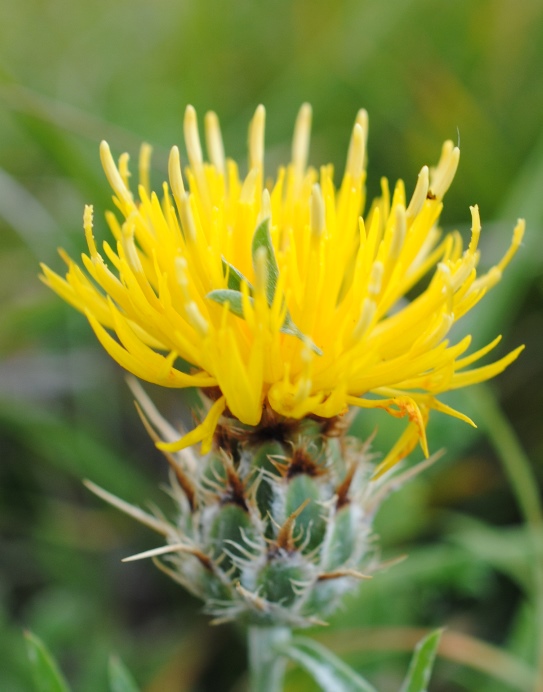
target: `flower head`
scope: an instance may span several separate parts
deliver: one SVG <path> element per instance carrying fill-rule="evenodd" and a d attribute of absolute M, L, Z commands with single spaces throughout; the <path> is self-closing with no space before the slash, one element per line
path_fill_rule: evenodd
<path fill-rule="evenodd" d="M 367 113 L 360 110 L 352 133 L 342 183 L 335 189 L 332 166 L 307 167 L 312 109 L 304 104 L 295 124 L 291 162 L 270 182 L 264 175 L 264 108 L 259 105 L 249 127 L 249 174 L 241 178 L 236 162 L 226 158 L 216 114 L 205 114 L 205 139 L 210 162 L 204 162 L 195 111 L 190 105 L 185 113 L 184 132 L 189 164 L 182 173 L 178 147 L 172 149 L 169 161 L 169 185 L 164 182 L 162 198 L 149 190 L 149 146 L 143 145 L 140 156 L 140 182 L 137 197 L 129 190 L 128 154 L 116 164 L 105 141 L 100 146 L 101 159 L 121 218 L 110 212 L 105 215 L 115 241 L 99 250 L 92 233 L 92 206 L 85 209 L 84 226 L 89 253 L 82 256 L 83 269 L 63 253 L 68 269 L 65 279 L 43 266 L 45 282 L 70 304 L 85 313 L 101 344 L 116 361 L 141 379 L 164 386 L 213 388 L 214 400 L 204 421 L 180 440 L 163 446 L 171 452 L 200 441 L 207 450 L 220 417 L 226 414 L 249 426 L 258 426 L 265 408 L 285 417 L 299 419 L 309 415 L 328 418 L 343 414 L 349 406 L 380 408 L 409 421 L 406 430 L 380 466 L 383 471 L 407 454 L 419 440 L 427 455 L 425 427 L 431 408 L 471 421 L 439 400 L 440 393 L 490 379 L 518 357 L 521 347 L 489 365 L 468 369 L 497 345 L 499 338 L 469 356 L 470 336 L 452 344 L 446 337 L 451 327 L 495 285 L 521 242 L 525 222 L 518 221 L 511 245 L 500 263 L 478 277 L 480 221 L 478 207 L 471 207 L 472 234 L 466 250 L 457 232 L 442 236 L 436 224 L 459 162 L 459 148 L 446 141 L 436 168 L 422 167 L 410 200 L 400 179 L 391 194 L 386 178 L 381 181 L 381 196 L 373 201 L 364 217 Z M 426 288 L 409 302 L 405 296 L 427 275 Z M 179 363 L 181 358 L 192 366 L 187 373 Z"/>

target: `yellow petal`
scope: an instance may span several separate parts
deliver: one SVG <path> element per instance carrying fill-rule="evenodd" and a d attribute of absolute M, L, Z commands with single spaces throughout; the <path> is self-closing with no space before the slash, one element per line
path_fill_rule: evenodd
<path fill-rule="evenodd" d="M 201 449 L 201 453 L 205 454 L 209 452 L 211 448 L 213 435 L 217 426 L 219 420 L 226 407 L 226 402 L 225 397 L 220 397 L 211 407 L 206 417 L 202 423 L 177 441 L 171 443 L 161 442 L 155 443 L 158 449 L 171 453 L 179 451 L 202 441 Z"/>

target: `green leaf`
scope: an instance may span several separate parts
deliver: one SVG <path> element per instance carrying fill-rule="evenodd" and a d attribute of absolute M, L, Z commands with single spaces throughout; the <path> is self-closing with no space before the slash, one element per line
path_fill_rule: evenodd
<path fill-rule="evenodd" d="M 109 675 L 109 680 L 110 692 L 139 692 L 139 689 L 129 671 L 120 659 L 116 656 L 111 656 L 109 662 L 109 667 L 108 671 Z"/>
<path fill-rule="evenodd" d="M 279 275 L 279 271 L 277 263 L 269 229 L 269 218 L 263 221 L 257 228 L 254 234 L 252 244 L 252 251 L 253 265 L 255 265 L 257 252 L 260 248 L 264 248 L 266 252 L 267 268 L 267 282 L 266 293 L 269 306 L 273 301 Z"/>
<path fill-rule="evenodd" d="M 308 638 L 302 637 L 295 637 L 280 647 L 278 647 L 278 651 L 291 660 L 297 663 L 305 669 L 325 692 L 332 690 L 336 692 L 376 692 L 375 688 L 333 653 L 323 646 Z"/>
<path fill-rule="evenodd" d="M 222 305 L 228 302 L 230 311 L 237 316 L 243 319 L 244 317 L 242 295 L 240 291 L 229 289 L 216 289 L 207 294 L 207 297 Z M 287 311 L 283 325 L 280 330 L 283 333 L 294 336 L 307 343 L 317 355 L 322 355 L 322 350 L 315 345 L 310 338 L 303 334 L 296 326 Z M 251 305 L 254 305 L 254 300 L 250 295 L 248 299 Z"/>
<path fill-rule="evenodd" d="M 428 683 L 430 678 L 437 650 L 442 632 L 439 628 L 422 639 L 417 645 L 411 661 L 407 675 L 399 692 L 426 692 Z"/>
<path fill-rule="evenodd" d="M 207 294 L 207 297 L 222 305 L 228 302 L 230 311 L 237 316 L 243 319 L 244 317 L 242 297 L 242 293 L 239 291 L 231 289 L 216 289 Z M 254 298 L 249 297 L 250 304 L 254 304 Z"/>
<path fill-rule="evenodd" d="M 230 311 L 235 315 L 244 319 L 242 294 L 239 290 L 230 289 L 216 289 L 207 294 L 207 297 L 222 305 L 228 302 Z M 317 355 L 322 355 L 322 350 L 315 345 L 310 338 L 303 334 L 296 326 L 287 311 L 283 325 L 280 330 L 283 333 L 294 336 L 307 343 Z M 248 299 L 251 305 L 254 305 L 254 300 L 250 295 Z"/>
<path fill-rule="evenodd" d="M 78 479 L 82 476 L 90 477 L 94 481 L 114 492 L 129 498 L 137 498 L 149 495 L 149 483 L 126 456 L 112 449 L 82 422 L 74 425 L 73 421 L 67 422 L 45 411 L 45 407 L 38 409 L 29 404 L 24 405 L 0 400 L 0 430 L 6 428 L 27 448 L 49 463 L 51 467 Z"/>
<path fill-rule="evenodd" d="M 267 268 L 267 279 L 266 294 L 268 305 L 271 306 L 274 298 L 279 275 L 279 271 L 269 230 L 269 219 L 265 219 L 257 228 L 253 237 L 252 248 L 253 265 L 256 261 L 256 254 L 260 248 L 264 248 L 266 252 Z M 232 265 L 222 258 L 223 271 L 227 277 L 228 289 L 220 289 L 209 292 L 206 296 L 221 304 L 228 302 L 232 313 L 244 319 L 242 303 L 241 285 L 244 281 L 252 292 L 252 286 L 243 274 Z M 295 325 L 288 310 L 280 332 L 294 336 L 307 343 L 315 353 L 322 356 L 322 351 Z M 253 300 L 250 295 L 249 300 Z"/>
<path fill-rule="evenodd" d="M 253 287 L 246 277 L 223 257 L 222 258 L 222 264 L 224 275 L 227 276 L 227 281 L 228 289 L 240 292 L 242 283 L 246 283 L 249 288 L 249 293 L 251 296 Z"/>
<path fill-rule="evenodd" d="M 28 631 L 24 634 L 26 641 L 27 650 L 31 665 L 36 692 L 69 692 L 69 688 L 56 663 L 42 641 L 35 635 Z"/>

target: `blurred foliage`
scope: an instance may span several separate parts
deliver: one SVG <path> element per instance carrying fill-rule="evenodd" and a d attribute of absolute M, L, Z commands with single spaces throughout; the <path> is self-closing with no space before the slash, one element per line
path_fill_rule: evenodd
<path fill-rule="evenodd" d="M 105 231 L 101 211 L 109 206 L 110 194 L 98 161 L 97 142 L 106 137 L 116 153 L 127 149 L 134 158 L 143 139 L 154 144 L 154 184 L 164 179 L 167 148 L 181 141 L 181 119 L 186 104 L 219 112 L 228 154 L 245 161 L 246 125 L 257 103 L 267 106 L 267 169 L 270 174 L 288 155 L 294 118 L 300 103 L 310 101 L 315 109 L 311 162 L 331 161 L 341 170 L 354 113 L 363 105 L 370 112 L 369 195 L 377 193 L 380 175 L 404 178 L 409 193 L 422 164 L 435 162 L 444 138 L 460 139 L 463 160 L 446 202 L 442 224 L 468 231 L 470 203 L 479 202 L 483 221 L 483 264 L 488 265 L 505 250 L 515 217 L 527 217 L 527 240 L 503 280 L 461 330 L 477 329 L 476 345 L 503 331 L 500 354 L 523 341 L 527 351 L 482 397 L 460 392 L 448 399 L 482 423 L 482 434 L 438 415 L 430 422 L 430 448 L 447 447 L 447 454 L 431 470 L 389 500 L 377 522 L 385 557 L 410 556 L 363 586 L 326 631 L 327 643 L 383 690 L 398 688 L 415 640 L 405 628 L 445 626 L 431 689 L 444 692 L 526 689 L 542 629 L 541 526 L 534 477 L 542 481 L 542 300 L 543 152 L 543 4 L 535 0 L 336 0 L 219 1 L 205 0 L 90 0 L 85 3 L 21 0 L 0 4 L 0 300 L 0 689 L 20 692 L 32 686 L 22 630 L 28 627 L 46 643 L 72 686 L 81 692 L 107 690 L 107 663 L 112 653 L 120 656 L 145 692 L 244 690 L 243 634 L 231 627 L 209 628 L 196 602 L 147 563 L 120 564 L 121 557 L 155 545 L 149 533 L 89 496 L 79 480 L 86 476 L 131 501 L 168 503 L 157 487 L 166 477 L 166 469 L 143 431 L 119 371 L 100 350 L 84 319 L 65 306 L 37 282 L 38 259 L 60 267 L 55 248 L 82 249 L 82 204 L 95 203 L 98 237 Z M 364 414 L 354 423 L 356 433 L 367 437 L 378 424 L 377 450 L 395 433 L 394 422 Z M 183 396 L 150 388 L 160 408 L 177 421 L 189 415 Z M 450 632 L 483 639 L 474 662 Z M 315 689 L 305 673 L 292 670 L 288 689 Z M 358 644 L 356 649 L 340 646 L 345 629 Z M 505 444 L 507 465 L 499 463 Z"/>

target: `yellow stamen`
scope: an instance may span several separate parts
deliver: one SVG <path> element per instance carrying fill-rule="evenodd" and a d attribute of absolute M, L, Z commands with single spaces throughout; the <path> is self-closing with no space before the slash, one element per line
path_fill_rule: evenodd
<path fill-rule="evenodd" d="M 359 341 L 366 333 L 374 319 L 377 309 L 376 302 L 368 298 L 365 298 L 363 304 L 361 314 L 357 324 L 353 332 L 352 339 L 354 341 Z"/>
<path fill-rule="evenodd" d="M 148 143 L 143 143 L 140 148 L 139 163 L 139 177 L 140 183 L 149 195 L 151 191 L 150 182 L 150 163 L 152 151 L 152 147 Z"/>
<path fill-rule="evenodd" d="M 119 158 L 118 169 L 121 177 L 125 186 L 129 189 L 129 183 L 130 173 L 128 165 L 129 163 L 129 154 L 125 152 Z"/>
<path fill-rule="evenodd" d="M 406 211 L 404 207 L 398 204 L 395 209 L 395 222 L 389 254 L 390 259 L 394 261 L 398 258 L 402 249 L 406 233 Z"/>
<path fill-rule="evenodd" d="M 198 129 L 197 117 L 195 109 L 190 105 L 186 107 L 184 122 L 184 132 L 188 158 L 191 166 L 194 171 L 200 169 L 203 164 L 203 158 Z"/>
<path fill-rule="evenodd" d="M 511 245 L 504 256 L 500 261 L 496 267 L 502 272 L 503 272 L 514 256 L 521 245 L 525 230 L 525 220 L 519 219 L 514 229 L 512 242 Z"/>
<path fill-rule="evenodd" d="M 427 166 L 423 166 L 419 174 L 414 192 L 406 212 L 407 219 L 410 221 L 416 217 L 420 212 L 427 197 L 429 185 L 429 170 Z"/>
<path fill-rule="evenodd" d="M 324 202 L 319 184 L 315 183 L 312 188 L 311 197 L 310 218 L 310 222 L 312 237 L 317 240 L 321 238 L 324 232 L 326 227 Z"/>
<path fill-rule="evenodd" d="M 444 143 L 441 158 L 431 180 L 430 189 L 432 194 L 438 200 L 442 199 L 449 188 L 456 173 L 458 167 L 460 155 L 460 151 L 458 147 L 454 147 L 450 140 Z"/>
<path fill-rule="evenodd" d="M 183 182 L 180 161 L 180 155 L 178 147 L 176 145 L 171 149 L 168 164 L 168 170 L 171 187 L 178 209 L 180 209 L 182 204 L 181 201 L 185 195 L 185 190 Z"/>
<path fill-rule="evenodd" d="M 264 140 L 265 118 L 265 111 L 264 106 L 259 105 L 256 110 L 250 125 L 249 134 L 249 165 L 250 169 L 255 169 L 262 171 L 264 163 Z"/>
<path fill-rule="evenodd" d="M 348 151 L 346 169 L 353 177 L 357 177 L 364 167 L 364 158 L 368 132 L 368 115 L 366 109 L 360 109 L 357 115 L 350 142 Z"/>
<path fill-rule="evenodd" d="M 312 110 L 310 104 L 304 103 L 300 109 L 296 121 L 294 132 L 292 147 L 292 161 L 295 170 L 295 174 L 300 181 L 306 170 L 309 151 L 310 135 L 312 114 Z"/>
<path fill-rule="evenodd" d="M 206 145 L 209 157 L 212 163 L 219 172 L 223 175 L 225 174 L 225 158 L 224 147 L 220 129 L 219 121 L 217 115 L 211 111 L 206 113 L 205 120 Z"/>
<path fill-rule="evenodd" d="M 121 202 L 128 208 L 133 207 L 133 199 L 131 194 L 121 176 L 115 164 L 108 144 L 103 140 L 100 145 L 100 156 L 102 164 L 108 180 L 115 193 Z"/>
<path fill-rule="evenodd" d="M 257 180 L 259 173 L 258 168 L 252 168 L 245 180 L 243 184 L 240 196 L 240 203 L 248 205 L 253 205 L 254 203 L 257 184 Z"/>
<path fill-rule="evenodd" d="M 84 210 L 84 215 L 83 219 L 85 236 L 86 242 L 92 257 L 94 257 L 98 254 L 93 234 L 93 205 L 85 205 Z"/>
<path fill-rule="evenodd" d="M 365 134 L 360 124 L 356 123 L 354 127 L 346 168 L 346 172 L 355 180 L 360 177 L 364 169 L 365 143 Z"/>
<path fill-rule="evenodd" d="M 272 212 L 270 194 L 268 190 L 264 189 L 262 193 L 261 206 L 257 222 L 257 225 L 260 225 L 265 219 L 270 219 L 270 226 L 271 224 L 271 216 Z"/>
<path fill-rule="evenodd" d="M 180 214 L 182 227 L 187 241 L 195 242 L 197 236 L 197 229 L 191 204 L 191 195 L 185 192 L 180 199 Z"/>

